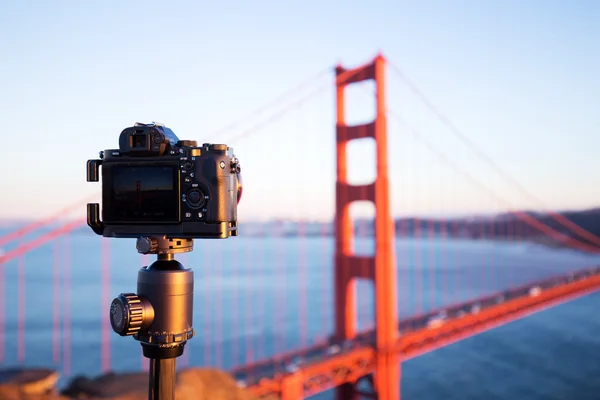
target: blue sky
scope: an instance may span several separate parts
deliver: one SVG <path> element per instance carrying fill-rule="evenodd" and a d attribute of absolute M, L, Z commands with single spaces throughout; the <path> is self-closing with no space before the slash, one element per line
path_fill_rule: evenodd
<path fill-rule="evenodd" d="M 266 219 L 278 217 L 331 218 L 333 211 L 335 169 L 332 68 L 338 62 L 350 67 L 366 62 L 381 50 L 392 64 L 401 68 L 452 122 L 534 196 L 521 194 L 459 141 L 421 102 L 392 70 L 388 68 L 388 107 L 471 178 L 466 178 L 415 138 L 405 126 L 390 116 L 390 171 L 394 214 L 441 214 L 506 210 L 511 207 L 546 208 L 582 208 L 600 203 L 600 163 L 598 159 L 600 115 L 600 3 L 593 1 L 421 1 L 255 1 L 249 2 L 155 1 L 133 2 L 20 1 L 3 2 L 0 8 L 0 108 L 2 112 L 2 136 L 0 217 L 42 217 L 73 201 L 99 191 L 100 185 L 85 182 L 85 160 L 96 157 L 99 150 L 117 147 L 119 131 L 137 121 L 160 121 L 171 127 L 180 138 L 227 143 L 234 147 L 244 169 L 245 195 L 240 207 L 240 219 Z M 366 121 L 373 115 L 372 95 L 367 84 L 349 89 L 349 122 Z M 351 147 L 350 174 L 360 182 L 373 175 L 373 146 L 359 142 Z M 322 72 L 312 85 L 261 114 L 255 114 L 224 133 L 216 133 L 305 80 Z M 309 102 L 269 124 L 260 124 L 315 89 L 323 87 Z M 494 190 L 492 197 L 470 181 L 474 178 Z M 357 207 L 357 213 L 367 213 L 369 209 Z"/>

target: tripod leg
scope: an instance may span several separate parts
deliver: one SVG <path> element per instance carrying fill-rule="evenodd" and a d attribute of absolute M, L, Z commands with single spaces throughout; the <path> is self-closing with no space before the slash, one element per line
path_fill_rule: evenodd
<path fill-rule="evenodd" d="M 149 400 L 175 400 L 175 374 L 176 358 L 158 359 L 150 358 L 149 379 Z"/>

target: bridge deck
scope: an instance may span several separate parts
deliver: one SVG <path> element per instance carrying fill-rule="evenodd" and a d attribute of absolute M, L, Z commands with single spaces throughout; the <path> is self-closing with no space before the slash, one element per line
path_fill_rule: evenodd
<path fill-rule="evenodd" d="M 399 362 L 406 360 L 512 321 L 557 304 L 580 297 L 600 289 L 600 266 L 540 281 L 492 295 L 403 320 L 399 324 L 399 336 L 396 346 L 391 350 L 399 355 Z M 327 343 L 295 351 L 236 369 L 232 373 L 241 384 L 248 387 L 258 397 L 281 393 L 283 386 L 292 382 L 302 386 L 302 390 L 307 397 L 347 382 L 354 382 L 364 376 L 374 372 L 375 358 L 375 331 L 360 332 L 353 340 L 340 341 L 332 340 Z"/>

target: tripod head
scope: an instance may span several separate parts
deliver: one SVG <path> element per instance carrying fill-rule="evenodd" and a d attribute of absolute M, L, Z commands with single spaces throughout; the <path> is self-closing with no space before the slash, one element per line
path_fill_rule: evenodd
<path fill-rule="evenodd" d="M 113 330 L 121 336 L 132 336 L 142 344 L 144 356 L 155 360 L 176 358 L 182 355 L 186 342 L 194 336 L 193 323 L 193 298 L 194 278 L 192 269 L 187 269 L 173 257 L 178 253 L 193 251 L 193 238 L 170 238 L 166 236 L 150 236 L 137 239 L 136 248 L 140 254 L 157 254 L 157 260 L 150 265 L 141 268 L 138 272 L 137 293 L 122 293 L 112 301 L 110 309 L 110 320 Z"/>

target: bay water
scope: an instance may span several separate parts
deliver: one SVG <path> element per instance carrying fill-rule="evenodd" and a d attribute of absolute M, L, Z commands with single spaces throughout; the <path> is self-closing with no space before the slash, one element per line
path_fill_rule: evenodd
<path fill-rule="evenodd" d="M 265 358 L 282 351 L 310 345 L 325 339 L 333 330 L 333 237 L 237 237 L 226 240 L 196 240 L 194 251 L 176 257 L 186 266 L 193 269 L 195 276 L 194 318 L 195 337 L 186 344 L 185 354 L 178 361 L 178 369 L 190 366 L 213 366 L 226 369 Z M 120 337 L 110 330 L 108 311 L 111 299 L 122 292 L 135 292 L 138 269 L 154 260 L 136 253 L 134 239 L 104 239 L 81 230 L 47 243 L 22 257 L 1 265 L 3 277 L 4 333 L 0 353 L 0 367 L 37 366 L 56 368 L 65 380 L 76 375 L 94 376 L 102 373 L 102 345 L 109 346 L 111 371 L 139 371 L 144 366 L 139 343 L 129 337 Z M 401 377 L 403 399 L 600 399 L 600 318 L 597 313 L 600 294 L 592 294 L 487 332 L 403 363 Z M 600 264 L 600 257 L 565 249 L 556 249 L 521 242 L 402 238 L 396 240 L 399 314 L 402 318 L 556 275 Z M 372 285 L 361 282 L 358 286 L 359 329 L 372 327 L 374 305 Z M 368 254 L 374 245 L 369 238 L 358 238 L 356 244 L 357 253 Z M 19 270 L 22 274 L 24 295 L 19 295 Z M 320 399 L 331 399 L 331 392 L 314 396 Z M 4 247 L 4 253 L 18 245 L 18 241 Z M 20 326 L 19 308 L 26 310 Z M 26 239 L 45 233 L 40 230 Z M 109 285 L 103 285 L 103 276 L 108 278 Z"/>

